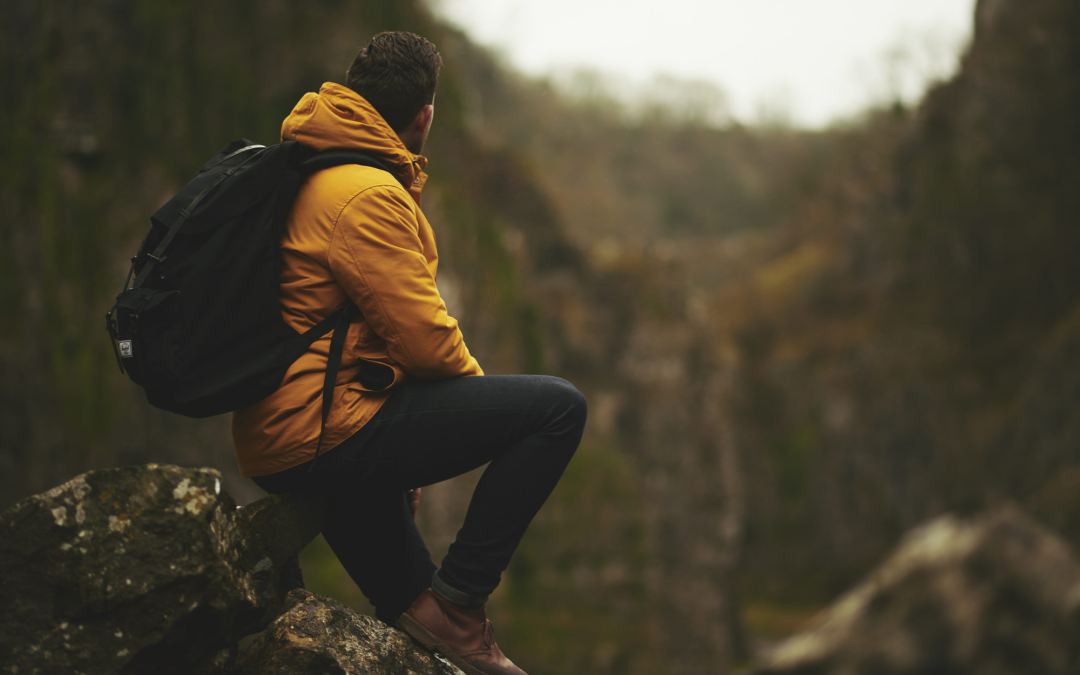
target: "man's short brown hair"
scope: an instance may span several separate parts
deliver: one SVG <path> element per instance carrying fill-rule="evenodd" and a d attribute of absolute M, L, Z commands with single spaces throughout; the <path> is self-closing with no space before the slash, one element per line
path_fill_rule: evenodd
<path fill-rule="evenodd" d="M 346 74 L 346 85 L 366 99 L 380 114 L 395 132 L 401 132 L 425 106 L 433 102 L 442 60 L 434 45 L 424 38 L 409 32 L 384 32 L 375 35 L 367 45 L 360 50 Z"/>

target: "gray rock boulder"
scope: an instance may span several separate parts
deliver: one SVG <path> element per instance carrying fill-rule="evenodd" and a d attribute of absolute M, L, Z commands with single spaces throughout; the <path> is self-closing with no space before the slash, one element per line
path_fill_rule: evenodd
<path fill-rule="evenodd" d="M 1080 673 L 1080 566 L 1065 543 L 1013 508 L 1006 508 L 973 522 L 943 516 L 909 534 L 896 552 L 859 586 L 842 598 L 825 614 L 820 627 L 784 642 L 774 653 L 769 664 L 755 671 L 759 675 L 941 675 L 958 674 L 1017 675 L 1060 675 Z"/>
<path fill-rule="evenodd" d="M 331 599 L 298 589 L 289 593 L 285 605 L 285 611 L 240 654 L 233 675 L 464 675 L 459 669 L 445 660 L 422 649 L 404 633 L 370 617 L 361 615 Z"/>
<path fill-rule="evenodd" d="M 125 673 L 215 673 L 231 661 L 238 637 L 261 630 L 279 613 L 286 593 L 303 584 L 295 554 L 318 533 L 323 506 L 317 502 L 269 497 L 241 510 L 221 488 L 221 477 L 215 470 L 152 465 L 92 471 L 42 494 L 27 498 L 0 516 L 0 673 L 79 675 Z"/>

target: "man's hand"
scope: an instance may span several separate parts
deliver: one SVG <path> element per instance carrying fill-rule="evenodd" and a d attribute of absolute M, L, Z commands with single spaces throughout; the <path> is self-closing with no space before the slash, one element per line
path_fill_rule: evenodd
<path fill-rule="evenodd" d="M 405 492 L 412 517 L 415 519 L 420 502 L 421 494 L 421 488 L 415 488 Z"/>

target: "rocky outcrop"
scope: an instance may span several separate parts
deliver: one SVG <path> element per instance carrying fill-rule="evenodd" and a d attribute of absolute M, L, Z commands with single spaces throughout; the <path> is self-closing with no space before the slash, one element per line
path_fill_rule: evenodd
<path fill-rule="evenodd" d="M 89 472 L 47 492 L 25 499 L 0 516 L 0 673 L 15 675 L 274 675 L 462 675 L 459 669 L 423 650 L 400 631 L 305 590 L 296 555 L 320 531 L 326 503 L 317 498 L 269 496 L 240 509 L 223 489 L 217 470 L 149 465 Z M 239 655 L 238 638 L 261 631 L 260 635 Z"/>
<path fill-rule="evenodd" d="M 360 615 L 336 601 L 300 589 L 289 592 L 284 611 L 240 656 L 235 667 L 235 675 L 410 675 L 462 675 L 459 669 L 441 657 L 420 650 L 408 636 L 371 617 Z"/>
<path fill-rule="evenodd" d="M 213 470 L 150 465 L 89 472 L 53 489 L 20 502 L 0 516 L 0 663 L 4 673 L 72 674 L 151 673 L 212 673 L 231 662 L 238 637 L 259 631 L 279 614 L 287 592 L 303 585 L 295 554 L 318 533 L 322 506 L 318 502 L 268 497 L 240 510 L 221 488 L 221 475 Z"/>
<path fill-rule="evenodd" d="M 835 604 L 817 629 L 792 638 L 777 649 L 770 664 L 756 671 L 756 675 L 911 675 L 933 673 L 1016 675 L 1080 673 L 1080 565 L 1062 541 L 1017 511 L 1008 507 L 974 522 L 945 516 L 911 532 L 894 554 L 863 583 Z"/>

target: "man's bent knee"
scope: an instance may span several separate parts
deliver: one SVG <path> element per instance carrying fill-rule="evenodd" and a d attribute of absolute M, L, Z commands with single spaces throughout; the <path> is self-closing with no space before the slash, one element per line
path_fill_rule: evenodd
<path fill-rule="evenodd" d="M 545 390 L 553 405 L 553 409 L 556 413 L 556 419 L 566 424 L 569 430 L 579 433 L 583 430 L 587 417 L 588 405 L 585 397 L 573 384 L 564 379 L 551 376 L 542 376 Z"/>
<path fill-rule="evenodd" d="M 584 427 L 587 418 L 588 410 L 588 405 L 585 396 L 575 387 L 570 382 L 563 380 L 567 388 L 567 404 L 574 419 L 578 421 L 580 427 Z"/>

